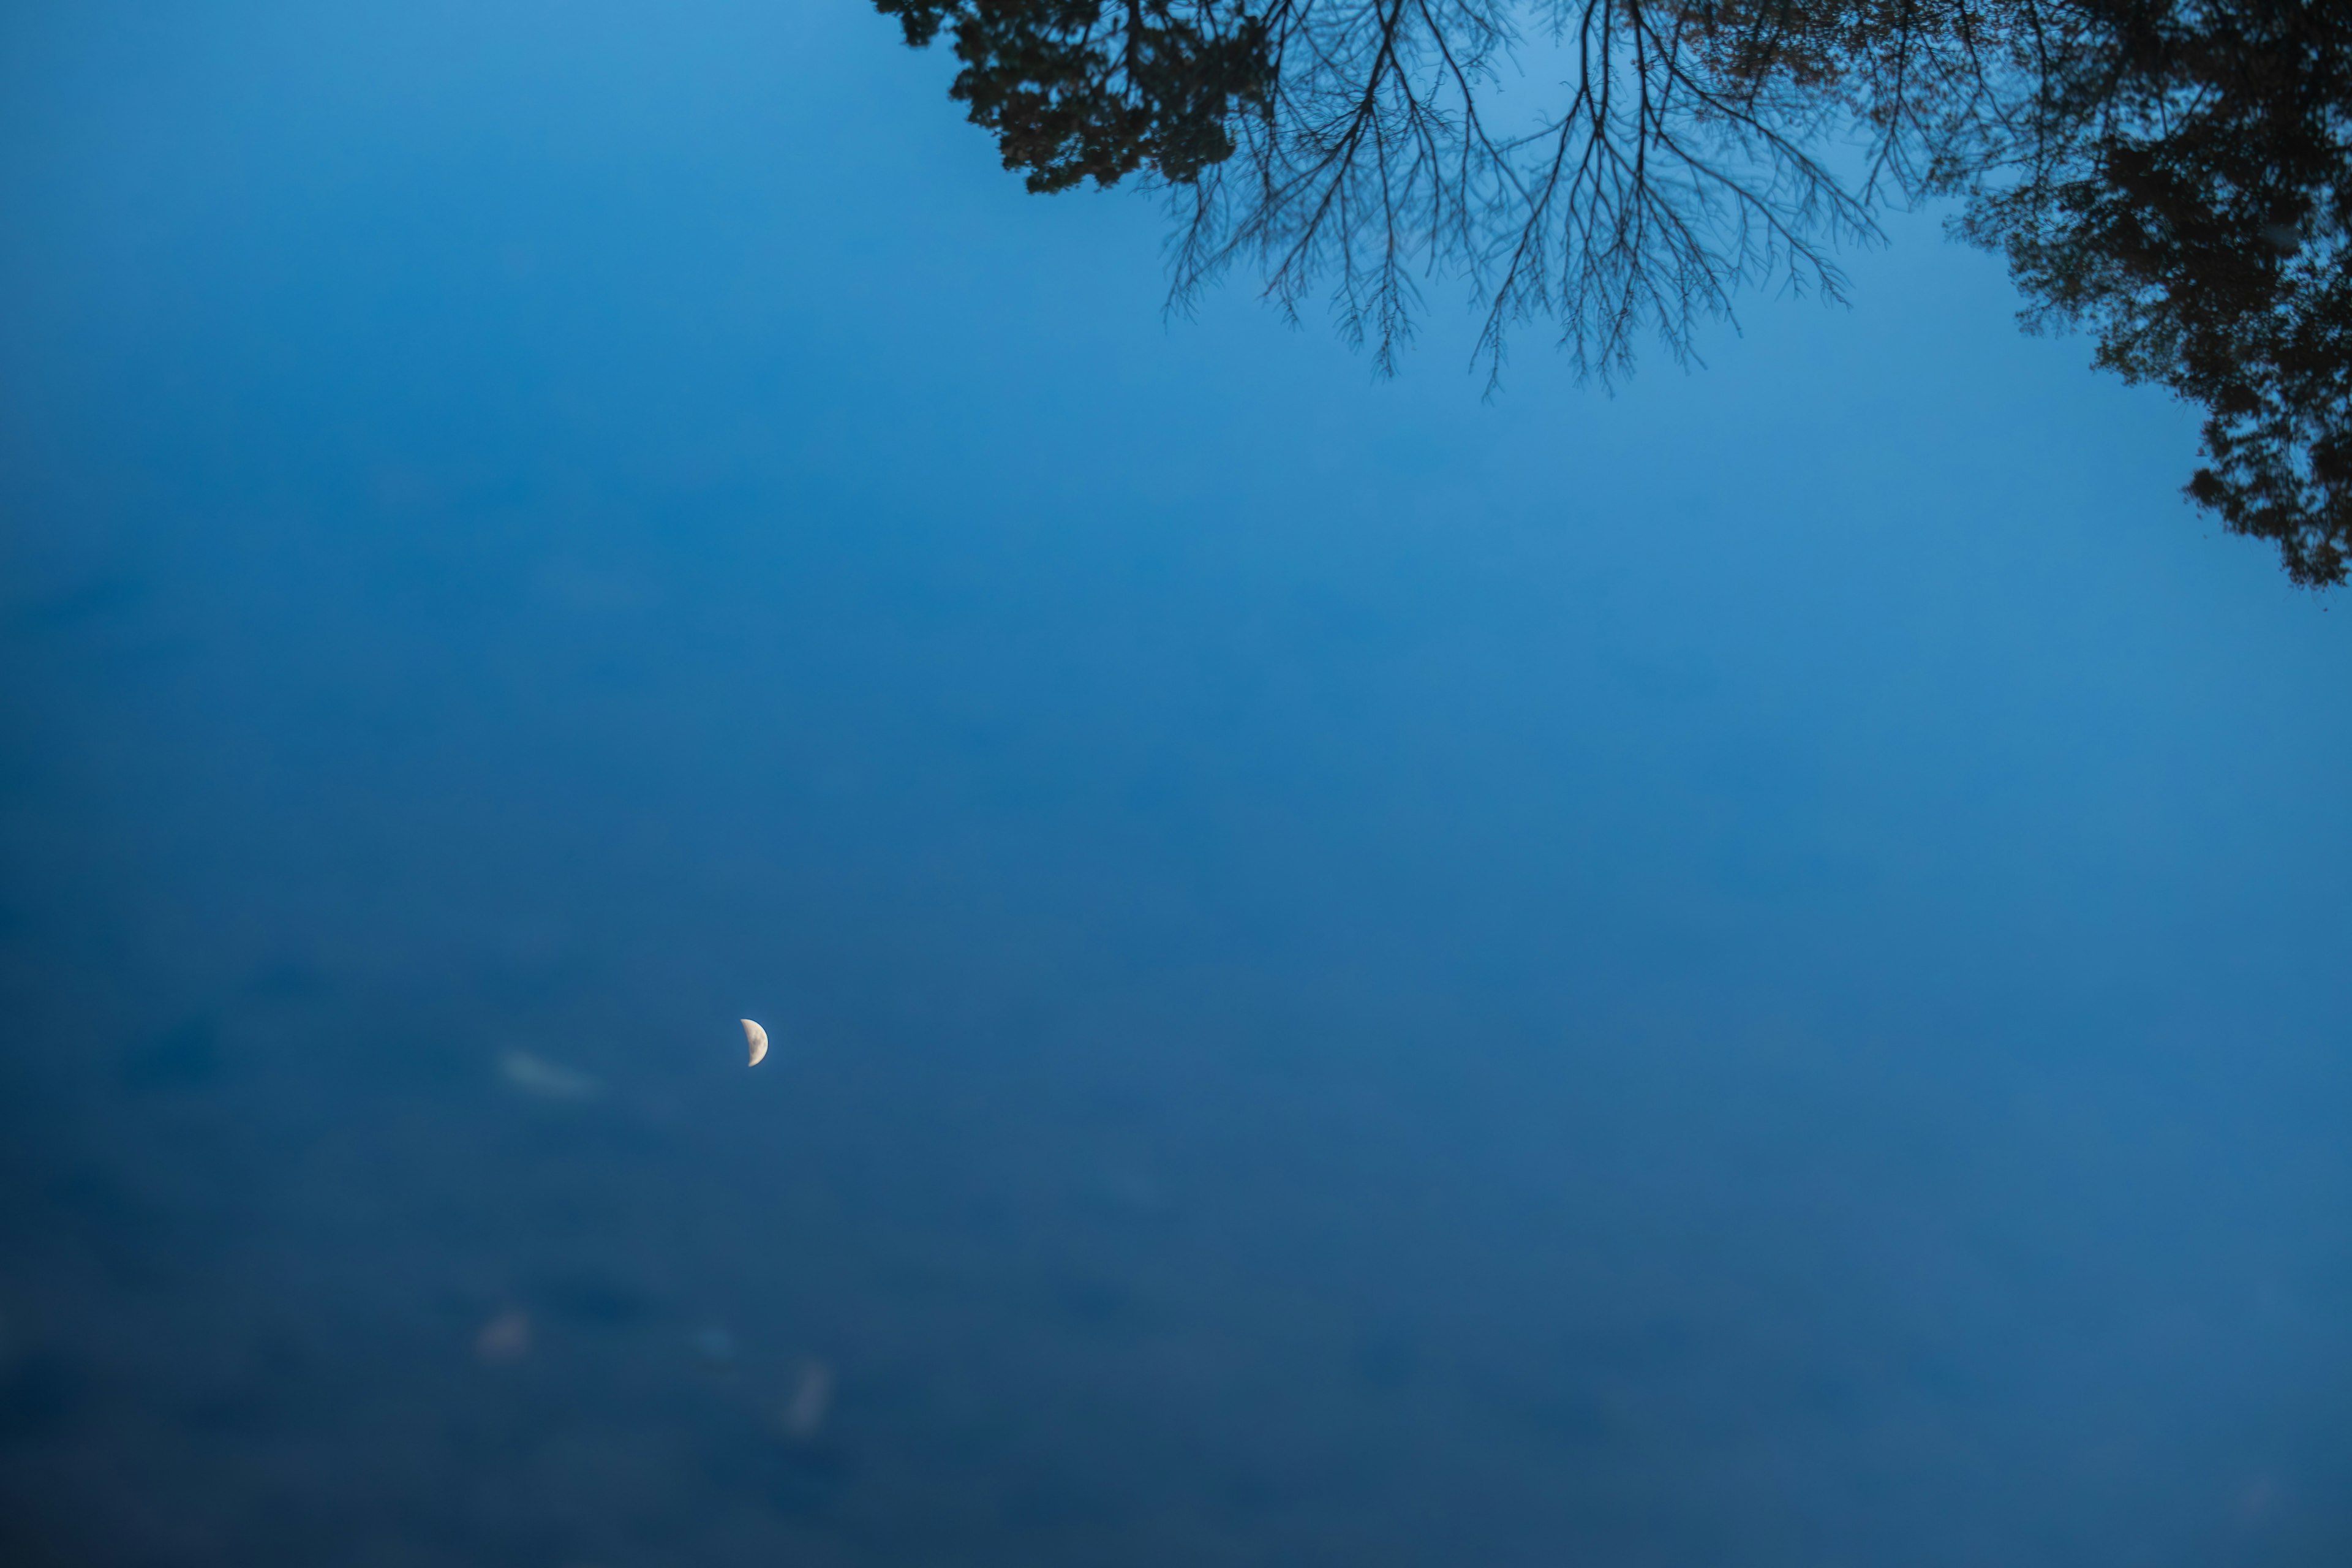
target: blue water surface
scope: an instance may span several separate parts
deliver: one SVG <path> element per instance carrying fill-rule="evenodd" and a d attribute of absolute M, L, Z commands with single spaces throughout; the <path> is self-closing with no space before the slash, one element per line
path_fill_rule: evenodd
<path fill-rule="evenodd" d="M 1658 360 L 1615 394 L 1578 384 L 1534 327 L 1486 400 L 1454 285 L 1437 279 L 1400 378 L 1257 304 L 1247 278 L 1166 319 L 1159 210 L 1140 193 L 1029 197 L 945 95 L 954 68 L 852 0 L 90 3 L 0 15 L 0 1534 L 10 1564 L 1333 1568 L 2339 1564 L 2352 1561 L 2352 1035 L 2345 1022 L 2352 616 L 2187 507 L 2192 413 L 2091 372 L 2084 342 L 2021 336 L 2000 266 L 1910 214 L 1852 263 L 1852 308 L 1759 295 L 1688 373 Z M 747 1073 L 739 1016 L 777 1042 Z"/>

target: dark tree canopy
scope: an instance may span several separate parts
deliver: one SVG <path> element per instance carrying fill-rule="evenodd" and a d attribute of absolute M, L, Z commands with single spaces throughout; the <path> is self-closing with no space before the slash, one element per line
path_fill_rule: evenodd
<path fill-rule="evenodd" d="M 1965 221 L 1971 237 L 2003 249 L 2034 308 L 2028 320 L 2084 325 L 2096 332 L 2099 362 L 2130 378 L 2164 384 L 2207 410 L 2202 441 L 2210 462 L 2190 479 L 2189 493 L 2234 531 L 2275 542 L 2292 577 L 2307 584 L 2342 584 L 2352 542 L 2352 7 L 2276 0 L 2187 5 L 2134 0 L 2112 5 L 2037 85 L 2034 159 L 2015 184 L 1979 187 Z"/>
<path fill-rule="evenodd" d="M 1886 205 L 1943 195 L 1963 202 L 1960 233 L 2007 255 L 2033 325 L 2083 326 L 2095 335 L 2099 363 L 2200 404 L 2207 458 L 2188 490 L 2232 531 L 2273 542 L 2298 583 L 2343 583 L 2352 542 L 2352 13 L 2341 0 L 877 0 L 919 46 L 948 31 L 962 67 L 952 89 L 1036 191 L 1140 176 L 1170 194 L 1180 223 L 1174 280 L 1180 300 L 1236 263 L 1253 266 L 1286 311 L 1328 289 L 1344 331 L 1390 367 L 1427 282 L 1466 283 L 1486 315 L 1481 354 L 1498 372 L 1512 327 L 1549 320 L 1581 372 L 1625 373 L 1643 335 L 1683 357 L 1702 318 L 1727 316 L 1740 288 L 1764 282 L 1836 294 L 1838 245 L 1871 236 Z M 1516 68 L 1561 85 L 1532 106 L 1513 91 Z"/>
<path fill-rule="evenodd" d="M 908 44 L 921 47 L 948 26 L 963 68 L 950 89 L 954 99 L 970 104 L 971 120 L 997 134 L 1007 169 L 1025 169 L 1032 192 L 1062 190 L 1089 178 L 1107 187 L 1139 169 L 1165 181 L 1186 184 L 1234 153 L 1227 123 L 1239 112 L 1264 108 L 1274 68 L 1264 24 L 1236 9 L 1153 0 L 1113 5 L 1096 0 L 877 0 L 879 10 L 898 16 Z"/>

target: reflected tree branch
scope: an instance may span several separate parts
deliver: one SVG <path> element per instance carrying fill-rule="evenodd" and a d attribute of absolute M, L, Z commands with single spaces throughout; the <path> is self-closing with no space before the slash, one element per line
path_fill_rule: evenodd
<path fill-rule="evenodd" d="M 1432 282 L 1464 288 L 1481 321 L 1474 352 L 1494 386 L 1517 331 L 1547 321 L 1580 374 L 1607 382 L 1629 373 L 1645 336 L 1686 362 L 1705 321 L 1729 319 L 1742 289 L 1843 294 L 1840 249 L 1874 240 L 1888 205 L 1957 200 L 1958 233 L 2004 253 L 2028 299 L 2027 323 L 2093 331 L 2100 363 L 2204 405 L 2207 457 L 2189 492 L 2235 531 L 2274 541 L 2297 582 L 2341 583 L 2352 538 L 2352 303 L 2346 279 L 2347 174 L 2352 143 L 2352 10 L 2336 0 L 877 0 L 917 45 L 949 35 L 961 67 L 951 89 L 1035 191 L 1144 178 L 1173 203 L 1171 306 L 1186 310 L 1214 279 L 1245 267 L 1288 319 L 1324 297 L 1343 335 L 1391 373 Z M 1559 71 L 1557 88 L 1530 110 L 1511 91 L 1535 72 Z"/>

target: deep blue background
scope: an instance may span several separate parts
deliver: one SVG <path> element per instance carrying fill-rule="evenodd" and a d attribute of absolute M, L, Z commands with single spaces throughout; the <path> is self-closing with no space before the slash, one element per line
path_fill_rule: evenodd
<path fill-rule="evenodd" d="M 2190 413 L 2091 373 L 2084 342 L 2020 336 L 2000 267 L 1914 215 L 1853 265 L 1854 307 L 1756 298 L 1689 375 L 1655 361 L 1615 396 L 1576 385 L 1537 331 L 1486 402 L 1449 284 L 1398 381 L 1230 287 L 1171 324 L 1147 196 L 1027 197 L 944 95 L 952 65 L 850 1 L 669 5 L 224 4 L 8 8 L 0 48 L 0 1540 L 15 1563 L 268 1564 L 2335 1564 L 2352 1560 L 2352 1057 L 2343 1019 L 2352 619 L 2187 509 Z M 818 1433 L 782 1414 L 816 1364 L 835 1389 Z M 484 1360 L 481 1326 L 521 1311 L 529 1352 Z M 778 1047 L 747 1077 L 733 1019 L 749 1012 Z M 587 1081 L 570 1098 L 511 1069 L 518 1053 Z"/>

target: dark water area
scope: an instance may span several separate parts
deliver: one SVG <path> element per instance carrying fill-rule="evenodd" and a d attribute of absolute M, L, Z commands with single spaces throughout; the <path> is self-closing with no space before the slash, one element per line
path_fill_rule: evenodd
<path fill-rule="evenodd" d="M 915 56 L 856 5 L 20 6 L 0 20 L 0 1547 L 9 1564 L 2336 1564 L 2352 1561 L 2352 1038 L 2344 1021 L 2352 621 L 2178 498 L 2195 420 L 2160 393 L 2094 376 L 2080 342 L 2018 336 L 2000 267 L 1917 219 L 1853 261 L 1855 306 L 1759 299 L 1688 375 L 1664 365 L 1605 395 L 1528 348 L 1490 402 L 1441 321 L 1397 381 L 1234 292 L 1166 324 L 1148 200 L 1024 195 Z M 776 1042 L 747 1072 L 739 1016 Z"/>

